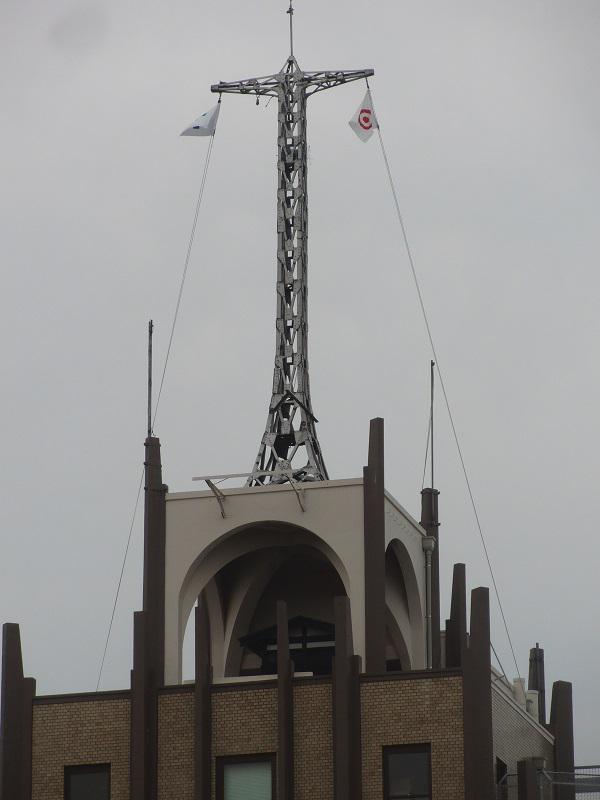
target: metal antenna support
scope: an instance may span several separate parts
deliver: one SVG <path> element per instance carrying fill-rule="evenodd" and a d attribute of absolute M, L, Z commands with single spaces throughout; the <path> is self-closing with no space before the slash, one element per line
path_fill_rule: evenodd
<path fill-rule="evenodd" d="M 149 439 L 152 435 L 152 362 L 153 358 L 152 349 L 153 327 L 153 322 L 151 319 L 148 324 L 148 375 L 147 398 L 148 407 L 147 408 L 147 433 Z"/>
<path fill-rule="evenodd" d="M 307 98 L 313 94 L 373 75 L 373 69 L 306 72 L 301 70 L 292 52 L 280 71 L 276 74 L 233 82 L 221 82 L 211 87 L 213 93 L 249 95 L 258 99 L 265 96 L 278 98 L 277 170 L 278 174 L 277 203 L 277 285 L 276 352 L 272 391 L 265 431 L 247 486 L 261 485 L 267 482 L 282 483 L 291 477 L 297 481 L 327 480 L 328 476 L 317 438 L 310 396 L 308 366 L 308 307 L 307 303 L 308 233 L 307 170 Z M 290 32 L 292 37 L 293 6 L 290 1 Z"/>
<path fill-rule="evenodd" d="M 206 477 L 205 481 L 207 485 L 217 500 L 222 518 L 226 517 L 224 504 L 227 497 L 219 490 L 211 479 L 207 478 Z"/>
<path fill-rule="evenodd" d="M 193 477 L 191 481 L 204 481 L 218 501 L 222 517 L 226 518 L 224 504 L 226 499 L 226 495 L 218 489 L 214 483 L 215 480 L 224 480 L 243 477 L 249 478 L 253 476 L 258 477 L 255 473 L 232 473 L 213 476 L 201 476 Z M 306 511 L 304 500 L 304 492 L 303 488 L 298 488 L 294 479 L 290 474 L 285 477 L 294 492 L 302 513 Z M 260 474 L 261 477 L 275 475 L 275 473 L 265 473 Z"/>

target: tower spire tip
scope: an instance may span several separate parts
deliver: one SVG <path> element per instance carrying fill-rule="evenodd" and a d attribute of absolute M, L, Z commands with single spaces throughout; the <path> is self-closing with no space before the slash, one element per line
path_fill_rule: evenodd
<path fill-rule="evenodd" d="M 293 46 L 293 14 L 294 16 L 293 0 L 289 0 L 289 7 L 286 12 L 289 16 L 290 36 L 290 57 L 292 58 L 294 57 Z"/>

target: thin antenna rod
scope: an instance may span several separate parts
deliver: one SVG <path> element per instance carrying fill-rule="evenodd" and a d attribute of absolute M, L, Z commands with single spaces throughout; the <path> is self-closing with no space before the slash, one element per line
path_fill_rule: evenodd
<path fill-rule="evenodd" d="M 290 34 L 290 57 L 292 58 L 294 57 L 293 44 L 293 20 L 294 10 L 292 4 L 293 0 L 290 0 L 289 8 L 287 12 L 289 16 Z"/>
<path fill-rule="evenodd" d="M 435 489 L 434 478 L 434 373 L 435 363 L 432 359 L 431 364 L 431 393 L 430 416 L 430 432 L 431 452 L 431 488 Z"/>
<path fill-rule="evenodd" d="M 151 319 L 148 324 L 148 397 L 147 422 L 148 424 L 147 433 L 149 439 L 152 435 L 152 348 L 153 326 L 153 322 Z"/>

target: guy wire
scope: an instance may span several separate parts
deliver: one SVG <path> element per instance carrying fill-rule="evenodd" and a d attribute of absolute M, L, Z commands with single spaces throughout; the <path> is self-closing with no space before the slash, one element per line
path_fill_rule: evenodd
<path fill-rule="evenodd" d="M 382 153 L 399 222 L 406 251 L 429 341 L 436 365 L 441 387 L 461 465 L 476 523 L 498 603 L 503 623 L 508 640 L 518 676 L 521 677 L 513 645 L 504 611 L 482 528 L 472 489 L 448 397 L 426 310 L 408 238 L 395 187 L 379 121 L 377 119 L 377 129 Z M 370 90 L 369 83 L 366 79 L 367 86 Z"/>
<path fill-rule="evenodd" d="M 214 142 L 214 133 L 210 138 L 194 215 L 192 227 L 188 245 L 173 318 L 166 355 L 152 420 L 152 429 L 153 429 L 161 397 L 170 354 L 187 274 L 202 201 Z M 128 536 L 115 596 L 96 685 L 96 693 L 99 689 L 101 678 L 113 625 L 118 600 L 138 508 L 144 476 L 144 466 L 142 468 Z"/>

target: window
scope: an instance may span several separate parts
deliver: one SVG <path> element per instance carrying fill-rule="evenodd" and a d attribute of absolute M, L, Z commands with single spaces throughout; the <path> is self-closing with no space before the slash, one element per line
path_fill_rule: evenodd
<path fill-rule="evenodd" d="M 496 758 L 496 783 L 498 787 L 497 795 L 500 800 L 505 800 L 508 796 L 508 786 L 507 782 L 508 776 L 508 769 L 506 763 L 499 758 Z"/>
<path fill-rule="evenodd" d="M 64 794 L 65 800 L 110 800 L 110 764 L 97 764 L 95 765 L 71 766 L 65 767 L 64 776 Z"/>
<path fill-rule="evenodd" d="M 383 754 L 384 784 L 384 792 L 385 800 L 431 800 L 431 761 L 430 744 L 423 745 L 410 745 L 384 748 Z"/>
<path fill-rule="evenodd" d="M 270 754 L 255 755 L 224 757 L 217 759 L 217 800 L 275 800 L 275 756 Z"/>

